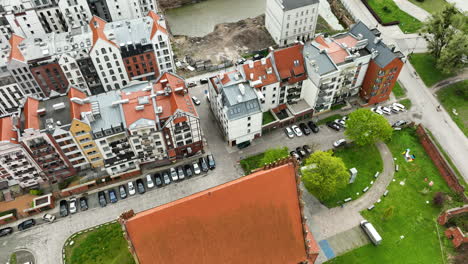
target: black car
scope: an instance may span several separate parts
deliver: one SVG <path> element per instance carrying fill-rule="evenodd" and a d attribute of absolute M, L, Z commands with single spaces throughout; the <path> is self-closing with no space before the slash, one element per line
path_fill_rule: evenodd
<path fill-rule="evenodd" d="M 216 166 L 214 158 L 212 154 L 211 154 L 207 156 L 208 164 L 209 169 L 212 170 L 216 168 Z"/>
<path fill-rule="evenodd" d="M 23 222 L 18 225 L 18 230 L 24 230 L 29 228 L 35 225 L 36 223 L 34 219 L 29 219 Z"/>
<path fill-rule="evenodd" d="M 3 237 L 8 235 L 12 233 L 13 232 L 13 228 L 9 227 L 1 229 L 0 230 L 0 237 Z"/>
<path fill-rule="evenodd" d="M 241 143 L 240 143 L 236 145 L 238 148 L 238 149 L 242 149 L 246 148 L 251 145 L 250 141 L 246 141 Z"/>
<path fill-rule="evenodd" d="M 207 84 L 208 83 L 208 79 L 207 78 L 203 78 L 201 79 L 200 80 L 200 84 Z"/>
<path fill-rule="evenodd" d="M 171 183 L 171 181 L 169 175 L 167 171 L 164 171 L 162 175 L 164 184 L 167 185 Z"/>
<path fill-rule="evenodd" d="M 107 204 L 107 202 L 105 194 L 103 191 L 101 191 L 98 193 L 98 197 L 99 203 L 101 207 L 105 207 Z"/>
<path fill-rule="evenodd" d="M 319 128 L 313 121 L 309 121 L 307 124 L 312 131 L 313 133 L 317 133 L 319 132 Z"/>
<path fill-rule="evenodd" d="M 193 175 L 193 173 L 191 165 L 187 164 L 184 166 L 186 176 L 188 177 L 192 177 Z"/>
<path fill-rule="evenodd" d="M 341 127 L 337 124 L 334 122 L 328 122 L 326 125 L 332 129 L 335 129 L 333 130 L 339 131 Z"/>
<path fill-rule="evenodd" d="M 295 153 L 298 153 L 301 158 L 301 159 L 305 157 L 307 154 L 301 147 L 297 147 L 295 151 L 297 152 Z"/>
<path fill-rule="evenodd" d="M 203 172 L 207 172 L 209 169 L 205 158 L 204 157 L 200 157 L 199 160 L 200 165 L 201 169 Z"/>
<path fill-rule="evenodd" d="M 155 183 L 157 187 L 161 187 L 163 184 L 163 182 L 161 178 L 161 174 L 157 173 L 155 174 L 154 175 Z"/>
<path fill-rule="evenodd" d="M 82 197 L 79 199 L 79 203 L 81 211 L 86 211 L 88 208 L 87 198 L 86 197 Z"/>
<path fill-rule="evenodd" d="M 118 201 L 116 193 L 114 189 L 110 189 L 109 192 L 109 199 L 111 203 L 116 203 Z"/>
<path fill-rule="evenodd" d="M 291 151 L 290 154 L 290 155 L 298 160 L 298 161 L 302 159 L 301 158 L 299 154 L 295 151 Z"/>
<path fill-rule="evenodd" d="M 302 131 L 305 135 L 309 135 L 311 134 L 311 130 L 307 126 L 305 123 L 300 123 L 299 126 Z"/>
<path fill-rule="evenodd" d="M 138 179 L 137 181 L 136 179 L 137 190 L 139 194 L 141 194 L 145 193 L 146 190 L 145 189 L 144 184 L 142 179 Z"/>
<path fill-rule="evenodd" d="M 120 185 L 119 188 L 120 198 L 123 199 L 127 198 L 127 191 L 125 186 L 124 185 Z"/>
<path fill-rule="evenodd" d="M 68 206 L 68 202 L 65 200 L 61 200 L 59 204 L 59 208 L 60 214 L 61 217 L 65 217 L 68 216 L 69 212 Z"/>
<path fill-rule="evenodd" d="M 312 153 L 312 149 L 309 147 L 311 146 L 305 145 L 304 144 L 303 149 L 306 153 L 308 155 Z"/>

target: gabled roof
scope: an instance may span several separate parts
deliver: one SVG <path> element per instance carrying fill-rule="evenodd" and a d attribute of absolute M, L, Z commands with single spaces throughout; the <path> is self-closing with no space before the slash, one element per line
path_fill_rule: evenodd
<path fill-rule="evenodd" d="M 273 66 L 270 58 L 265 58 L 267 59 L 258 60 L 252 63 L 244 63 L 243 67 L 245 74 L 246 79 L 252 82 L 256 81 L 261 80 L 261 82 L 253 87 L 257 88 L 278 82 L 277 77 L 273 69 Z M 253 69 L 249 66 L 253 64 Z M 251 77 L 253 73 L 253 79 Z M 270 73 L 267 72 L 270 71 Z"/>
<path fill-rule="evenodd" d="M 280 76 L 280 79 L 284 79 L 291 78 L 289 82 L 291 83 L 303 80 L 307 77 L 305 73 L 304 60 L 302 55 L 303 45 L 301 42 L 292 46 L 278 50 L 273 52 L 273 58 L 278 72 Z M 294 75 L 298 75 L 301 74 L 305 74 L 299 78 L 295 78 Z"/>
<path fill-rule="evenodd" d="M 153 11 L 151 11 L 153 10 L 149 11 L 147 16 L 149 16 L 153 21 L 152 31 L 151 32 L 150 39 L 152 39 L 158 30 L 167 35 L 168 33 L 166 29 L 162 26 L 159 24 L 160 16 Z"/>
<path fill-rule="evenodd" d="M 116 47 L 118 47 L 116 44 L 108 39 L 104 32 L 105 26 L 107 22 L 97 16 L 93 16 L 89 23 L 90 29 L 91 27 L 93 37 L 92 39 L 92 43 L 93 47 L 99 39 L 103 40 L 111 44 Z"/>
<path fill-rule="evenodd" d="M 10 40 L 9 39 L 10 46 L 10 50 L 9 61 L 14 59 L 15 60 L 23 62 L 25 61 L 24 57 L 19 47 L 19 46 L 24 39 L 24 38 L 18 35 L 14 34 L 12 34 Z"/>
<path fill-rule="evenodd" d="M 77 119 L 81 119 L 81 113 L 84 112 L 90 112 L 91 110 L 91 105 L 88 103 L 79 104 L 70 100 L 70 107 L 71 117 Z M 69 99 L 74 98 L 84 99 L 88 97 L 87 96 L 86 93 L 74 87 L 70 87 L 68 94 Z"/>
<path fill-rule="evenodd" d="M 120 95 L 122 100 L 128 99 L 129 101 L 128 103 L 122 104 L 122 109 L 125 120 L 126 126 L 129 127 L 136 122 L 140 120 L 152 120 L 154 125 L 154 120 L 156 119 L 156 115 L 154 111 L 154 107 L 152 101 L 150 97 L 151 93 L 150 91 L 145 91 L 141 90 L 132 92 L 126 92 L 123 90 Z M 137 110 L 137 107 L 143 107 L 143 110 Z"/>
<path fill-rule="evenodd" d="M 184 263 L 190 260 L 205 264 L 218 263 L 231 264 L 245 263 L 296 264 L 308 260 L 312 263 L 318 253 L 318 249 L 313 239 L 308 244 L 305 240 L 305 231 L 308 227 L 302 222 L 295 166 L 292 162 L 266 170 L 263 170 L 252 174 L 181 199 L 137 214 L 124 222 L 128 236 L 140 264 L 162 263 L 167 264 Z M 309 252 L 306 246 L 311 246 Z"/>
<path fill-rule="evenodd" d="M 18 143 L 17 134 L 13 129 L 14 127 L 13 120 L 11 116 L 7 116 L 0 119 L 0 141 L 6 141 L 17 144 Z"/>
<path fill-rule="evenodd" d="M 23 108 L 24 114 L 23 112 L 24 118 L 24 129 L 32 128 L 36 129 L 40 129 L 40 125 L 39 118 L 37 112 L 38 108 L 39 110 L 39 105 L 40 101 L 34 98 L 30 97 L 28 97 Z"/>

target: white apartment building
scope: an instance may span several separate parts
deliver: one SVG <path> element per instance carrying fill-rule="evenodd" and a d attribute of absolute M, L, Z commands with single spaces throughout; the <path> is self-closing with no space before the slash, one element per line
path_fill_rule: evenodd
<path fill-rule="evenodd" d="M 13 77 L 7 72 L 2 72 L 0 75 L 0 115 L 5 115 L 17 112 L 24 98 L 24 94 L 18 85 Z"/>
<path fill-rule="evenodd" d="M 88 4 L 86 0 L 58 0 L 58 6 L 60 10 L 69 29 L 74 28 L 79 26 L 83 26 L 87 25 L 92 16 L 92 14 Z"/>
<path fill-rule="evenodd" d="M 110 1 L 107 1 L 107 7 L 112 21 L 118 21 L 139 18 L 146 16 L 148 12 L 152 10 L 157 11 L 157 5 L 155 0 L 114 0 Z"/>
<path fill-rule="evenodd" d="M 89 96 L 91 93 L 85 78 L 80 68 L 79 67 L 77 60 L 69 54 L 64 53 L 60 57 L 58 61 L 59 64 L 68 81 L 71 86 L 80 88 L 80 90 L 85 91 Z"/>
<path fill-rule="evenodd" d="M 313 37 L 315 32 L 317 20 L 318 18 L 319 0 L 267 0 L 266 4 L 265 21 L 265 25 L 268 31 L 276 43 L 281 46 L 289 44 L 295 41 L 304 41 Z"/>

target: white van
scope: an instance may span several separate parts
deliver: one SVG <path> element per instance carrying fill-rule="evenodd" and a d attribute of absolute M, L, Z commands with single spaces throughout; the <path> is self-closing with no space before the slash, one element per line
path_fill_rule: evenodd
<path fill-rule="evenodd" d="M 370 224 L 367 220 L 363 220 L 360 224 L 363 229 L 373 243 L 373 244 L 377 246 L 378 245 L 381 243 L 382 239 L 381 237 L 371 223 Z"/>

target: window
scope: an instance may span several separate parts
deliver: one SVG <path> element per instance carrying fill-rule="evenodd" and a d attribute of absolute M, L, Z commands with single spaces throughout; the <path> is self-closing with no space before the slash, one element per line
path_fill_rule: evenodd
<path fill-rule="evenodd" d="M 106 52 L 105 48 L 101 48 L 101 53 L 103 54 L 107 53 Z"/>
<path fill-rule="evenodd" d="M 248 117 L 248 121 L 252 120 L 251 119 L 251 117 Z"/>

